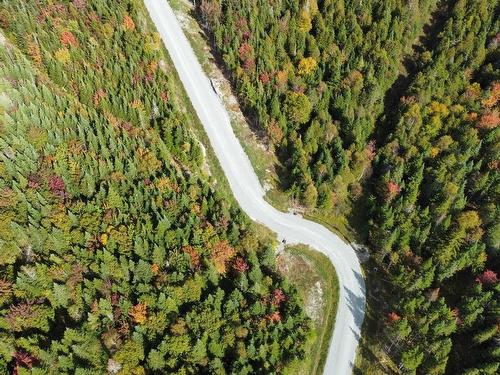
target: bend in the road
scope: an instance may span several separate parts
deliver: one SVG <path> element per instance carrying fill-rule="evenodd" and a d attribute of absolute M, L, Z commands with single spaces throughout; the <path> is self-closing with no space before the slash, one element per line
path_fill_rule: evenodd
<path fill-rule="evenodd" d="M 304 243 L 327 255 L 336 269 L 340 286 L 339 300 L 334 331 L 330 345 L 324 370 L 324 374 L 350 374 L 352 370 L 364 316 L 365 302 L 365 286 L 360 263 L 353 248 L 323 226 L 297 216 L 278 211 L 264 200 L 264 192 L 248 158 L 235 135 L 231 126 L 228 114 L 203 71 L 167 0 L 144 0 L 150 15 L 160 34 L 195 110 L 203 125 L 236 199 L 241 207 L 252 219 L 261 223 L 277 233 L 280 239 L 285 239 L 289 244 Z"/>

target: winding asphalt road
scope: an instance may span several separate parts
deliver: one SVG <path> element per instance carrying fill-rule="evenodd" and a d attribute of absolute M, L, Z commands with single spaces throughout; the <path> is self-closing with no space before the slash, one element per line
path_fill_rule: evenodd
<path fill-rule="evenodd" d="M 231 127 L 229 116 L 219 98 L 212 88 L 209 80 L 204 73 L 167 0 L 145 0 L 146 7 L 161 36 L 190 99 L 204 127 L 236 199 L 241 207 L 252 219 L 265 225 L 275 232 L 280 240 L 285 239 L 288 244 L 302 243 L 322 252 L 330 259 L 336 270 L 340 286 L 340 294 L 333 336 L 330 344 L 324 374 L 351 374 L 364 316 L 365 302 L 365 286 L 358 258 L 353 248 L 323 226 L 295 215 L 278 211 L 263 199 L 265 192 L 258 179 L 247 156 L 243 150 Z"/>

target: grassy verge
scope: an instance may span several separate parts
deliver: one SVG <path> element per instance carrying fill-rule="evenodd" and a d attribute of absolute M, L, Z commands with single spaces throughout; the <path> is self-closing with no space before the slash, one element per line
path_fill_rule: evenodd
<path fill-rule="evenodd" d="M 280 272 L 289 279 L 297 288 L 300 296 L 304 302 L 306 311 L 313 321 L 313 328 L 306 346 L 306 354 L 304 360 L 295 360 L 285 369 L 284 374 L 296 374 L 313 375 L 322 373 L 326 358 L 335 320 L 338 299 L 339 287 L 334 267 L 326 256 L 303 245 L 288 246 L 279 256 L 277 261 Z"/>
<path fill-rule="evenodd" d="M 365 243 L 367 230 L 356 231 L 353 227 L 360 228 L 366 226 L 365 222 L 358 223 L 361 219 L 351 211 L 352 209 L 350 206 L 345 208 L 348 214 L 341 214 L 342 208 L 337 207 L 333 209 L 324 209 L 299 207 L 297 211 L 301 212 L 303 217 L 312 221 L 319 223 L 338 235 L 346 241 L 352 243 Z M 292 201 L 287 193 L 274 188 L 266 192 L 265 200 L 279 210 L 285 213 L 289 208 L 294 206 Z M 361 212 L 364 202 L 358 202 L 359 207 L 354 208 L 356 212 Z"/>
<path fill-rule="evenodd" d="M 390 299 L 391 289 L 387 281 L 388 276 L 378 269 L 373 261 L 369 260 L 365 265 L 365 269 L 366 287 L 367 293 L 366 297 L 367 301 L 364 322 L 362 330 L 363 334 L 360 341 L 353 372 L 354 375 L 372 374 L 375 375 L 391 375 L 402 374 L 397 365 L 391 358 L 391 352 L 398 349 L 387 341 L 386 328 L 383 317 L 388 310 L 388 306 L 386 302 Z"/>

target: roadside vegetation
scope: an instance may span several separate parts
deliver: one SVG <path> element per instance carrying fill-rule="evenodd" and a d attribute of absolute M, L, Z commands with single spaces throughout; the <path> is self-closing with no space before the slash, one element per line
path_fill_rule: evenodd
<path fill-rule="evenodd" d="M 277 263 L 278 270 L 296 286 L 299 295 L 304 303 L 306 313 L 312 321 L 313 325 L 305 349 L 305 358 L 301 360 L 295 360 L 285 369 L 284 374 L 322 375 L 334 327 L 338 300 L 339 286 L 334 267 L 326 256 L 304 245 L 286 246 L 278 256 Z"/>
<path fill-rule="evenodd" d="M 236 207 L 218 166 L 205 156 L 203 132 L 193 121 L 193 114 L 180 84 L 141 2 L 131 0 L 111 3 L 91 0 L 53 1 L 0 1 L 0 216 L 0 373 L 25 374 L 115 374 L 232 372 L 237 374 L 278 372 L 295 358 L 305 358 L 305 345 L 311 326 L 295 287 L 278 272 L 275 263 L 275 244 Z"/>

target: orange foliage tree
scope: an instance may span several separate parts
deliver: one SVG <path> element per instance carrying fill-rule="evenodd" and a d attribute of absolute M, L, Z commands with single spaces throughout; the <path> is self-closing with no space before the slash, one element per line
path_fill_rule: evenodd
<path fill-rule="evenodd" d="M 123 26 L 126 31 L 134 31 L 135 29 L 135 24 L 132 18 L 128 15 L 126 15 L 123 20 Z"/>
<path fill-rule="evenodd" d="M 213 247 L 211 254 L 212 260 L 214 263 L 216 269 L 220 274 L 224 274 L 226 271 L 226 263 L 232 258 L 233 258 L 236 253 L 235 249 L 226 241 L 220 241 L 216 243 Z"/>
<path fill-rule="evenodd" d="M 138 324 L 142 324 L 146 321 L 147 317 L 147 307 L 145 303 L 138 303 L 137 305 L 133 306 L 129 312 L 129 314 L 133 321 Z"/>
<path fill-rule="evenodd" d="M 183 251 L 189 255 L 192 269 L 199 269 L 200 267 L 200 256 L 198 252 L 191 246 L 186 246 L 182 248 Z"/>
<path fill-rule="evenodd" d="M 480 119 L 477 126 L 480 128 L 487 129 L 493 129 L 497 127 L 500 123 L 500 118 L 498 110 L 493 110 L 495 111 L 488 112 L 483 114 Z"/>
<path fill-rule="evenodd" d="M 72 32 L 66 30 L 62 32 L 60 36 L 60 40 L 64 47 L 70 47 L 68 46 L 75 47 L 75 49 L 78 45 L 77 39 L 76 38 Z"/>
<path fill-rule="evenodd" d="M 387 191 L 386 194 L 387 199 L 390 200 L 394 199 L 400 192 L 401 190 L 400 186 L 395 182 L 393 181 L 389 181 L 386 186 Z"/>
<path fill-rule="evenodd" d="M 30 56 L 36 65 L 40 66 L 42 63 L 42 57 L 40 49 L 36 40 L 33 39 L 28 41 L 27 46 L 29 56 Z"/>

